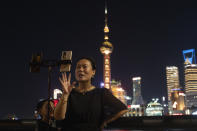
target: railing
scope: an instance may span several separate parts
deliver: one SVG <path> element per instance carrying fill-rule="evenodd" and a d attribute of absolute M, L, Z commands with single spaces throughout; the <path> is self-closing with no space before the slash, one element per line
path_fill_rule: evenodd
<path fill-rule="evenodd" d="M 197 116 L 153 116 L 151 117 L 145 116 L 141 117 L 124 117 L 117 120 L 107 125 L 106 129 L 115 129 L 137 130 L 150 130 L 155 131 L 166 130 L 187 131 L 194 130 L 192 131 L 197 131 Z"/>
<path fill-rule="evenodd" d="M 133 130 L 141 130 L 162 131 L 167 131 L 171 130 L 176 131 L 197 131 L 197 116 L 158 116 L 150 117 L 144 116 L 142 117 L 124 117 L 112 122 L 105 127 L 105 130 Z M 39 121 L 35 120 L 0 120 L 0 131 L 40 131 L 39 126 Z"/>

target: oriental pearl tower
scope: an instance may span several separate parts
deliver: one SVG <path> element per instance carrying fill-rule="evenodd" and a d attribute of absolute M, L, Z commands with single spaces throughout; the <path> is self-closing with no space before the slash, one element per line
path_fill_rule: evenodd
<path fill-rule="evenodd" d="M 107 5 L 105 2 L 105 20 L 104 35 L 104 43 L 103 41 L 101 48 L 100 46 L 100 51 L 103 55 L 104 59 L 103 75 L 104 87 L 111 90 L 111 75 L 110 54 L 111 54 L 113 50 L 113 46 L 112 43 L 109 42 L 109 38 L 108 35 L 109 31 L 107 17 Z"/>

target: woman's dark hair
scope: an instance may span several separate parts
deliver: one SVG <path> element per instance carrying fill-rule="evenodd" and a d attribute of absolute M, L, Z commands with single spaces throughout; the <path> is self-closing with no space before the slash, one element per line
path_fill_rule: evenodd
<path fill-rule="evenodd" d="M 39 111 L 42 107 L 45 101 L 47 101 L 47 99 L 45 99 L 40 101 L 39 101 L 36 106 L 36 110 Z"/>
<path fill-rule="evenodd" d="M 78 63 L 80 60 L 85 59 L 89 61 L 90 61 L 91 65 L 93 70 L 96 70 L 96 63 L 94 59 L 90 57 L 79 57 L 81 58 L 77 59 L 76 63 Z"/>
<path fill-rule="evenodd" d="M 48 99 L 43 99 L 45 100 L 41 100 L 37 103 L 36 108 L 36 110 L 39 111 L 43 106 L 46 101 L 48 101 Z M 53 102 L 53 100 L 49 100 L 52 102 Z"/>

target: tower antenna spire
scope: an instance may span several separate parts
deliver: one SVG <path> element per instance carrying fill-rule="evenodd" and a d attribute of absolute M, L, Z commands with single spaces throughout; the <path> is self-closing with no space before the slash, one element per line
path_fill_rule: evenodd
<path fill-rule="evenodd" d="M 108 15 L 107 4 L 107 0 L 105 0 L 105 21 L 104 34 L 104 40 L 107 41 L 108 41 L 109 37 L 108 36 L 109 31 L 108 24 Z"/>
<path fill-rule="evenodd" d="M 107 25 L 107 16 L 108 12 L 107 7 L 107 1 L 105 0 L 105 25 Z"/>

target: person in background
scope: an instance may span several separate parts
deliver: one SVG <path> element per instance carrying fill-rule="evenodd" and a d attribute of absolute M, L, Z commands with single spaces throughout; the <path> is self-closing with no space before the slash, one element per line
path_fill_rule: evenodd
<path fill-rule="evenodd" d="M 54 114 L 54 118 L 57 120 L 63 120 L 63 130 L 68 131 L 75 131 L 73 130 L 82 131 L 98 131 L 102 130 L 104 126 L 108 123 L 117 119 L 121 116 L 128 111 L 126 106 L 122 102 L 112 95 L 111 91 L 105 88 L 97 88 L 92 84 L 91 80 L 94 76 L 96 72 L 96 65 L 93 59 L 88 57 L 83 57 L 78 59 L 75 70 L 75 76 L 77 83 L 75 82 L 71 83 L 71 74 L 67 77 L 66 73 L 62 73 L 62 75 L 59 79 L 62 86 L 63 93 L 60 100 L 55 109 Z"/>
<path fill-rule="evenodd" d="M 41 101 L 37 104 L 35 114 L 35 116 L 37 119 L 41 119 L 42 122 L 43 120 L 43 122 L 51 124 L 51 123 L 54 118 L 54 111 L 55 107 L 53 101 L 54 100 L 50 100 L 49 111 L 49 117 L 48 114 L 48 100 L 46 99 Z"/>

